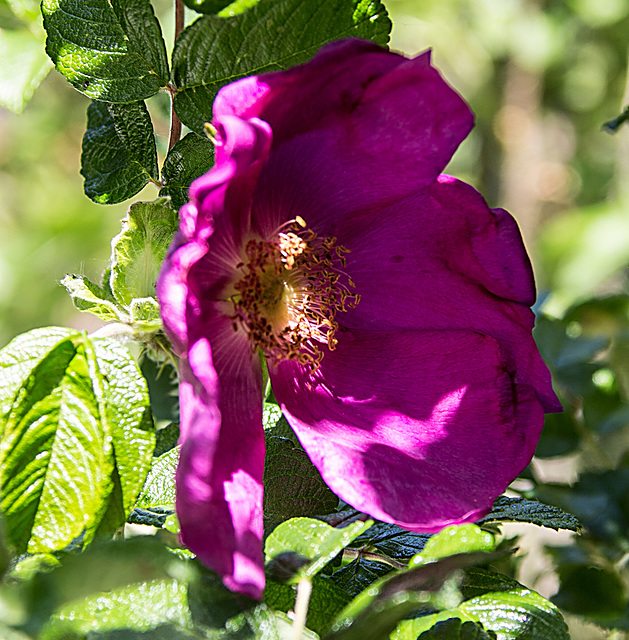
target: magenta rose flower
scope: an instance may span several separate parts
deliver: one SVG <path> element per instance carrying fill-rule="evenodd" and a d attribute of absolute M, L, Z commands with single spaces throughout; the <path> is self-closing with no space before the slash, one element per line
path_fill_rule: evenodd
<path fill-rule="evenodd" d="M 164 264 L 157 287 L 165 328 L 180 358 L 181 456 L 177 473 L 177 509 L 184 543 L 234 590 L 259 599 L 263 589 L 262 523 L 264 446 L 260 352 L 266 357 L 274 393 L 294 431 L 329 486 L 347 503 L 376 518 L 414 531 L 434 532 L 447 525 L 478 520 L 532 458 L 546 411 L 560 410 L 548 373 L 532 339 L 534 286 L 530 264 L 514 219 L 503 209 L 490 209 L 473 187 L 440 173 L 474 124 L 470 109 L 431 66 L 428 52 L 410 60 L 364 41 L 350 40 L 326 45 L 310 63 L 285 71 L 247 78 L 223 88 L 215 101 L 216 165 L 190 187 L 190 202 L 182 208 L 180 229 Z"/>

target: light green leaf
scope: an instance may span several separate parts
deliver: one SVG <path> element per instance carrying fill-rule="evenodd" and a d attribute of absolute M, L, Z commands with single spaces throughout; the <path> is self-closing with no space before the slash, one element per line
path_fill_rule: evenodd
<path fill-rule="evenodd" d="M 94 339 L 93 344 L 100 376 L 103 380 L 103 402 L 110 429 L 116 466 L 122 490 L 123 508 L 125 515 L 130 512 L 142 487 L 151 464 L 155 441 L 154 425 L 150 409 L 150 402 L 146 382 L 128 349 L 116 341 L 109 339 Z"/>
<path fill-rule="evenodd" d="M 97 638 L 105 631 L 124 630 L 125 638 L 134 638 L 134 632 L 151 632 L 152 639 L 175 640 L 200 637 L 194 633 L 187 604 L 187 584 L 174 580 L 156 580 L 118 589 L 112 592 L 99 594 L 64 606 L 44 629 L 39 640 L 82 640 L 86 634 Z M 147 637 L 144 633 L 137 637 Z"/>
<path fill-rule="evenodd" d="M 54 346 L 31 373 L 21 386 L 8 417 L 0 444 L 0 466 L 2 473 L 0 484 L 1 506 L 6 518 L 9 539 L 18 552 L 38 553 L 63 548 L 83 533 L 88 541 L 94 534 L 110 491 L 113 462 L 109 424 L 103 419 L 102 382 L 97 371 L 96 359 L 90 342 L 84 338 L 68 338 Z"/>
<path fill-rule="evenodd" d="M 458 608 L 402 622 L 391 636 L 391 640 L 416 640 L 419 635 L 427 631 L 438 622 L 453 618 L 480 623 L 486 631 L 494 632 L 498 640 L 569 640 L 567 627 L 559 611 L 553 604 L 536 593 L 520 586 L 505 592 L 488 593 L 461 603 Z"/>
<path fill-rule="evenodd" d="M 94 201 L 101 204 L 114 204 L 119 203 L 135 195 L 150 181 L 157 183 L 159 178 L 157 162 L 157 155 L 152 123 L 144 102 L 133 102 L 129 104 L 115 104 L 95 101 L 88 107 L 88 122 L 82 145 L 81 173 L 85 179 L 84 186 L 85 194 Z"/>
<path fill-rule="evenodd" d="M 77 336 L 79 332 L 71 329 L 56 327 L 49 327 L 35 329 L 16 337 L 5 347 L 0 352 L 0 426 L 3 427 L 8 413 L 23 382 L 54 346 L 71 336 Z"/>
<path fill-rule="evenodd" d="M 578 519 L 573 515 L 557 507 L 545 504 L 536 500 L 521 498 L 510 498 L 506 496 L 500 496 L 495 502 L 491 512 L 480 521 L 481 524 L 495 522 L 525 522 L 551 528 L 557 530 L 564 529 L 580 533 L 582 526 Z"/>
<path fill-rule="evenodd" d="M 160 268 L 177 228 L 177 214 L 165 199 L 147 203 L 143 202 L 132 204 L 123 222 L 121 233 L 112 240 L 111 276 L 110 283 L 114 296 L 121 305 L 131 305 L 133 299 L 155 297 L 155 284 Z"/>
<path fill-rule="evenodd" d="M 203 133 L 203 123 L 212 119 L 211 106 L 218 91 L 222 86 L 248 75 L 283 69 L 309 60 L 322 45 L 333 40 L 349 37 L 370 39 L 384 45 L 388 42 L 391 23 L 380 0 L 327 0 L 323 2 L 315 0 L 261 0 L 249 10 L 229 18 L 210 16 L 200 18 L 182 32 L 176 43 L 173 55 L 173 77 L 177 91 L 174 101 L 176 111 L 183 123 L 198 133 Z"/>
<path fill-rule="evenodd" d="M 133 299 L 129 307 L 130 315 L 130 324 L 139 331 L 144 331 L 148 333 L 153 333 L 161 329 L 162 325 L 159 305 L 156 299 L 152 297 L 138 298 Z"/>
<path fill-rule="evenodd" d="M 164 185 L 160 191 L 160 196 L 170 196 L 174 208 L 178 209 L 188 201 L 188 188 L 193 180 L 207 172 L 212 167 L 214 160 L 214 144 L 205 136 L 190 132 L 182 139 L 178 141 L 168 153 L 162 169 L 162 180 Z"/>
<path fill-rule="evenodd" d="M 343 528 L 336 529 L 322 522 L 309 518 L 294 518 L 279 525 L 267 538 L 265 546 L 266 563 L 276 560 L 283 554 L 297 554 L 307 560 L 306 564 L 300 568 L 291 582 L 297 582 L 304 577 L 310 578 L 316 574 L 359 535 L 371 525 L 372 521 L 357 521 Z"/>
<path fill-rule="evenodd" d="M 116 302 L 106 289 L 93 283 L 85 276 L 68 274 L 64 277 L 61 283 L 69 293 L 76 308 L 82 311 L 87 311 L 106 321 L 125 322 L 129 320 L 125 312 L 118 307 Z"/>
<path fill-rule="evenodd" d="M 17 552 L 42 553 L 62 549 L 73 543 L 85 544 L 91 541 L 111 503 L 114 489 L 119 482 L 120 525 L 131 508 L 141 487 L 152 456 L 154 437 L 145 382 L 127 349 L 114 341 L 102 339 L 92 340 L 76 332 L 55 328 L 34 331 L 13 341 L 0 355 L 0 380 L 5 376 L 10 393 L 2 399 L 9 408 L 4 419 L 4 431 L 0 440 L 0 500 L 7 524 L 8 537 Z"/>
<path fill-rule="evenodd" d="M 154 460 L 135 507 L 149 510 L 157 508 L 174 510 L 175 498 L 175 472 L 177 467 L 179 456 L 179 448 L 177 447 L 169 450 Z"/>
<path fill-rule="evenodd" d="M 50 60 L 43 50 L 43 31 L 41 37 L 29 29 L 10 30 L 0 29 L 0 59 L 3 63 L 0 67 L 0 106 L 5 108 L 15 113 L 21 113 L 36 89 L 52 67 Z"/>
<path fill-rule="evenodd" d="M 428 540 L 421 553 L 413 557 L 409 563 L 409 567 L 418 566 L 442 558 L 461 553 L 482 552 L 493 552 L 496 546 L 494 536 L 490 533 L 482 530 L 474 524 L 448 526 Z"/>
<path fill-rule="evenodd" d="M 46 50 L 58 70 L 77 89 L 92 99 L 120 103 L 126 103 L 142 100 L 154 94 L 168 83 L 168 65 L 165 46 L 159 26 L 149 0 L 90 0 L 43 0 L 44 27 L 47 33 Z"/>

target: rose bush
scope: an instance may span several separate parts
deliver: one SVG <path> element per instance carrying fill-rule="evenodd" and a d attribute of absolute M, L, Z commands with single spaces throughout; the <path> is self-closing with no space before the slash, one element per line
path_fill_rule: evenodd
<path fill-rule="evenodd" d="M 216 166 L 190 186 L 190 201 L 181 211 L 180 227 L 157 284 L 164 325 L 180 359 L 181 456 L 177 473 L 177 508 L 184 543 L 232 589 L 258 599 L 263 589 L 262 522 L 264 446 L 260 352 L 266 357 L 275 398 L 325 481 L 344 501 L 374 517 L 414 531 L 435 532 L 448 524 L 477 521 L 532 458 L 545 412 L 561 410 L 532 337 L 534 290 L 531 268 L 516 223 L 504 209 L 490 209 L 473 187 L 440 173 L 474 123 L 470 110 L 431 65 L 428 52 L 410 60 L 363 41 L 352 40 L 326 45 L 310 63 L 285 71 L 247 78 L 223 88 L 215 101 Z"/>

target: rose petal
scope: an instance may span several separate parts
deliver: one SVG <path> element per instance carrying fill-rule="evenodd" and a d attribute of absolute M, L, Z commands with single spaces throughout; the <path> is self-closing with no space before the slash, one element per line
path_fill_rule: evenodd
<path fill-rule="evenodd" d="M 357 308 L 339 316 L 338 321 L 349 328 L 387 330 L 417 329 L 436 330 L 467 329 L 494 337 L 499 342 L 511 369 L 516 372 L 516 381 L 534 387 L 547 411 L 560 411 L 561 407 L 552 389 L 550 374 L 540 357 L 531 334 L 535 318 L 529 307 L 535 296 L 531 267 L 523 247 L 517 226 L 509 214 L 502 210 L 491 210 L 472 187 L 449 177 L 442 178 L 426 193 L 402 201 L 380 212 L 347 216 L 334 230 L 339 243 L 350 249 L 347 259 L 347 271 L 354 281 L 361 300 Z"/>
<path fill-rule="evenodd" d="M 227 588 L 260 600 L 264 586 L 262 546 L 263 523 L 262 519 L 264 450 L 264 435 L 261 423 L 261 374 L 247 342 L 233 332 L 227 321 L 216 320 L 211 333 L 212 342 L 201 338 L 190 347 L 188 360 L 183 359 L 180 366 L 181 452 L 176 476 L 177 496 L 176 503 L 183 543 L 197 555 L 201 561 L 220 574 Z"/>
<path fill-rule="evenodd" d="M 225 118 L 218 133 L 219 142 L 216 167 L 193 182 L 190 188 L 190 202 L 180 210 L 180 229 L 166 257 L 156 284 L 156 289 L 163 321 L 177 353 L 184 354 L 188 344 L 200 334 L 194 330 L 194 318 L 201 313 L 202 299 L 209 301 L 217 299 L 234 277 L 235 266 L 242 258 L 241 250 L 242 236 L 247 231 L 253 193 L 259 174 L 271 146 L 272 134 L 267 124 L 258 120 L 245 121 L 237 118 Z"/>
<path fill-rule="evenodd" d="M 543 410 L 529 386 L 515 384 L 495 339 L 468 331 L 418 331 L 386 332 L 354 331 L 343 333 L 336 350 L 325 354 L 315 384 L 309 386 L 309 375 L 295 363 L 282 363 L 271 372 L 274 392 L 308 454 L 328 485 L 349 504 L 379 519 L 397 524 L 412 531 L 434 532 L 449 524 L 471 522 L 483 516 L 532 457 L 543 422 Z"/>
<path fill-rule="evenodd" d="M 270 229 L 299 214 L 315 229 L 326 216 L 337 217 L 358 209 L 379 207 L 411 194 L 431 183 L 444 168 L 454 151 L 472 127 L 473 116 L 459 95 L 450 88 L 431 65 L 428 53 L 411 60 L 362 41 L 346 41 L 323 50 L 311 63 L 284 72 L 245 79 L 222 89 L 215 103 L 215 121 L 222 122 L 225 117 L 258 117 L 268 122 L 273 129 L 274 147 L 264 171 L 256 197 L 257 215 L 277 214 Z"/>

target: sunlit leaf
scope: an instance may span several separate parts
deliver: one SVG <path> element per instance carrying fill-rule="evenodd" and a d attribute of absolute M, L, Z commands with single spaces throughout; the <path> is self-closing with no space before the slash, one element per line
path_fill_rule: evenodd
<path fill-rule="evenodd" d="M 261 0 L 255 6 L 241 14 L 227 18 L 215 16 L 202 17 L 184 30 L 177 41 L 173 55 L 173 79 L 177 89 L 174 104 L 181 121 L 195 131 L 202 134 L 204 122 L 211 120 L 211 106 L 220 87 L 247 75 L 282 69 L 307 61 L 324 43 L 347 37 L 366 38 L 385 45 L 388 41 L 391 23 L 380 0 L 328 0 L 324 2 L 313 0 Z"/>
<path fill-rule="evenodd" d="M 165 46 L 159 26 L 149 0 L 90 0 L 43 0 L 44 27 L 47 33 L 46 50 L 58 70 L 77 89 L 92 99 L 110 102 L 127 103 L 144 99 L 154 94 L 168 83 L 168 65 Z"/>

